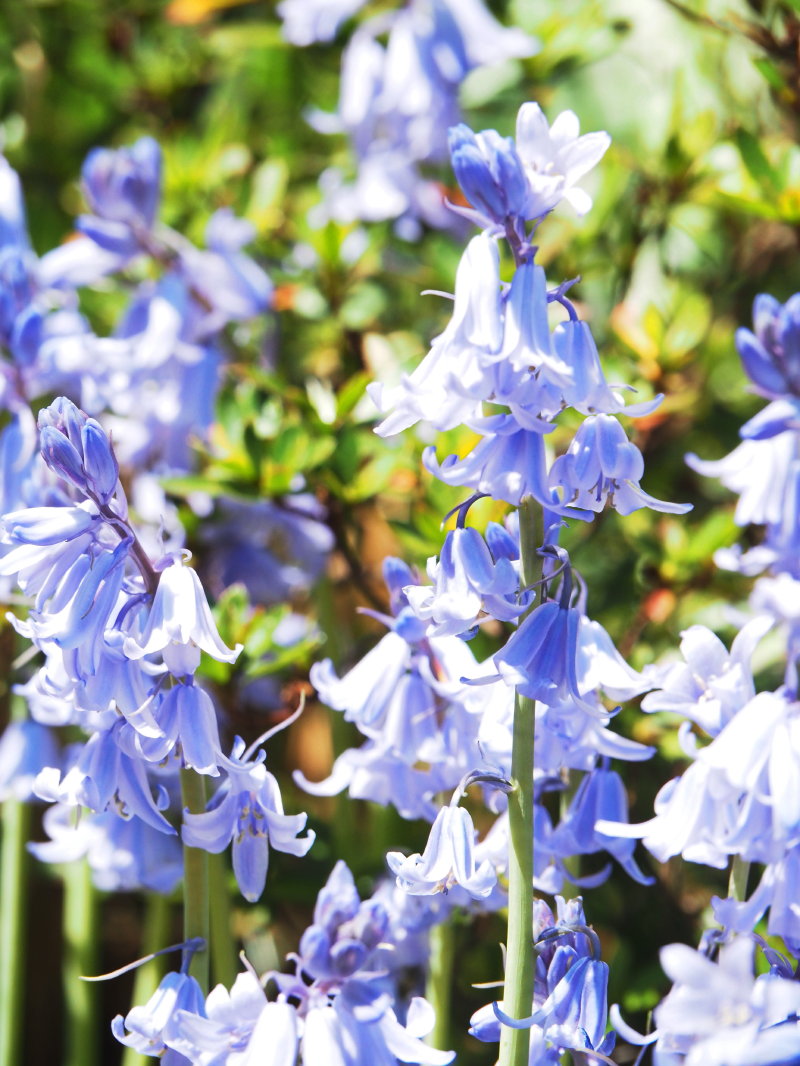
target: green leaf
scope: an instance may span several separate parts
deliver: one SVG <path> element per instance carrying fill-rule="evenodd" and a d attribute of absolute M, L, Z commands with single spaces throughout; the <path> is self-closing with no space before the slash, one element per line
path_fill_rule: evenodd
<path fill-rule="evenodd" d="M 360 372 L 349 379 L 338 392 L 336 399 L 336 411 L 339 418 L 343 418 L 351 412 L 365 394 L 366 386 L 372 379 L 371 375 L 365 372 Z"/>
<path fill-rule="evenodd" d="M 342 496 L 345 501 L 352 503 L 361 502 L 374 496 L 385 490 L 396 467 L 396 458 L 394 454 L 390 453 L 381 455 L 367 463 L 357 474 L 350 483 L 343 486 Z"/>
<path fill-rule="evenodd" d="M 760 185 L 765 192 L 773 193 L 781 189 L 781 180 L 778 173 L 768 160 L 758 140 L 746 130 L 741 128 L 736 131 L 735 137 L 738 148 L 745 166 L 753 179 Z"/>
<path fill-rule="evenodd" d="M 773 89 L 780 91 L 786 88 L 786 83 L 784 78 L 776 66 L 771 60 L 764 58 L 754 59 L 754 65 Z M 800 0 L 794 0 L 798 11 L 800 11 Z"/>
<path fill-rule="evenodd" d="M 307 428 L 297 425 L 285 427 L 279 434 L 263 462 L 261 476 L 261 489 L 268 494 L 276 494 L 290 490 L 292 481 L 298 473 L 303 473 L 318 466 L 330 457 L 336 449 L 336 439 L 331 435 L 319 436 L 311 436 Z"/>

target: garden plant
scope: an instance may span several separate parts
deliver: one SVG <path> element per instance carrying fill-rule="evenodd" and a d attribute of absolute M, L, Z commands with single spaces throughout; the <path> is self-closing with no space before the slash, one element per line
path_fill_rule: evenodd
<path fill-rule="evenodd" d="M 568 1066 L 785 1066 L 800 1062 L 800 698 L 800 7 L 795 0 L 570 0 L 391 0 L 136 0 L 62 0 L 7 9 L 0 81 L 0 655 L 0 1065 L 135 1066 L 155 1057 L 168 1066 Z"/>

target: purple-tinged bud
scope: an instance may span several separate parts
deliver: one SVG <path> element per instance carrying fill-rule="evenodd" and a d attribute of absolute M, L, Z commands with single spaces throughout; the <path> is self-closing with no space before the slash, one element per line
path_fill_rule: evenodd
<path fill-rule="evenodd" d="M 762 294 L 756 297 L 753 310 L 754 333 L 741 327 L 736 333 L 736 344 L 745 370 L 759 393 L 771 399 L 777 400 L 789 396 L 800 399 L 800 294 L 795 294 L 783 305 L 769 295 Z"/>
<path fill-rule="evenodd" d="M 68 481 L 86 496 L 101 504 L 107 504 L 114 494 L 118 482 L 119 468 L 110 443 L 103 429 L 95 419 L 89 418 L 66 398 L 61 397 L 39 413 L 40 447 L 45 462 L 58 476 Z"/>
<path fill-rule="evenodd" d="M 335 865 L 325 885 L 318 895 L 314 913 L 314 924 L 324 927 L 330 934 L 335 934 L 341 924 L 354 918 L 358 912 L 360 905 L 360 899 L 350 870 L 343 861 L 339 860 Z"/>
<path fill-rule="evenodd" d="M 448 136 L 452 165 L 457 179 L 468 201 L 490 221 L 501 224 L 510 216 L 519 215 L 524 208 L 527 195 L 527 178 L 511 138 L 503 138 L 493 129 L 476 134 L 463 123 L 451 128 Z"/>
<path fill-rule="evenodd" d="M 366 946 L 360 941 L 349 937 L 336 942 L 331 948 L 330 957 L 331 969 L 336 977 L 349 977 L 362 967 L 366 960 L 368 952 Z"/>
<path fill-rule="evenodd" d="M 86 415 L 64 396 L 56 398 L 50 406 L 40 410 L 37 421 L 39 429 L 49 426 L 66 436 L 78 451 L 82 454 L 82 429 L 87 419 Z"/>
<path fill-rule="evenodd" d="M 352 921 L 345 924 L 340 931 L 351 935 L 364 943 L 368 950 L 374 950 L 380 942 L 384 940 L 389 926 L 389 915 L 383 904 L 379 900 L 369 899 L 362 903 L 356 916 Z"/>
<path fill-rule="evenodd" d="M 93 486 L 97 495 L 106 504 L 114 494 L 118 482 L 119 467 L 109 439 L 97 421 L 89 418 L 83 428 L 82 436 L 84 464 L 87 477 Z"/>
<path fill-rule="evenodd" d="M 160 196 L 162 159 L 159 145 L 151 137 L 143 137 L 131 146 L 115 150 L 94 148 L 87 157 L 82 168 L 82 184 L 84 193 L 92 211 L 104 220 L 150 229 L 153 224 Z"/>
<path fill-rule="evenodd" d="M 40 432 L 40 445 L 42 456 L 49 467 L 56 475 L 72 484 L 85 494 L 88 487 L 81 456 L 67 437 L 51 426 L 45 426 Z"/>
<path fill-rule="evenodd" d="M 21 366 L 28 367 L 32 366 L 36 361 L 41 343 L 43 320 L 41 313 L 32 306 L 28 306 L 14 320 L 9 341 L 9 347 L 16 363 Z"/>
<path fill-rule="evenodd" d="M 331 946 L 331 937 L 321 925 L 313 924 L 303 932 L 299 946 L 299 955 L 302 961 L 303 969 L 312 976 L 326 975 L 328 971 Z"/>

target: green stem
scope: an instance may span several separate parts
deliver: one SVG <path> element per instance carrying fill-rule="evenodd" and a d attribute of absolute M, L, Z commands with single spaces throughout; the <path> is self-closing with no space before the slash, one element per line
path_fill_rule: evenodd
<path fill-rule="evenodd" d="M 150 893 L 146 898 L 144 924 L 144 935 L 141 952 L 146 955 L 161 949 L 169 940 L 171 903 L 168 898 L 159 893 Z M 156 990 L 164 971 L 164 957 L 159 957 L 139 967 L 136 971 L 131 1003 L 138 1005 L 145 1004 Z M 141 1055 L 131 1047 L 126 1047 L 123 1053 L 122 1066 L 152 1066 L 152 1059 Z"/>
<path fill-rule="evenodd" d="M 745 900 L 747 895 L 747 886 L 750 868 L 750 862 L 743 860 L 740 855 L 735 855 L 732 859 L 728 890 L 729 897 L 741 902 Z"/>
<path fill-rule="evenodd" d="M 0 973 L 0 1066 L 15 1066 L 23 1061 L 21 1038 L 23 1019 L 23 1007 L 26 925 L 28 896 L 27 887 L 28 859 L 26 845 L 29 835 L 30 811 L 28 804 L 10 798 L 2 806 L 0 857 Z"/>
<path fill-rule="evenodd" d="M 571 802 L 578 788 L 574 783 L 574 779 L 570 779 L 568 783 L 559 794 L 559 820 L 563 821 L 567 816 Z M 576 854 L 563 860 L 566 870 L 573 876 L 578 878 L 580 874 L 581 856 Z M 576 898 L 580 893 L 578 886 L 565 878 L 559 894 L 566 900 Z"/>
<path fill-rule="evenodd" d="M 535 701 L 517 692 L 512 737 L 512 759 L 511 774 L 514 787 L 508 798 L 510 849 L 507 949 L 503 1003 L 504 1011 L 514 1019 L 530 1016 L 534 989 L 533 918 L 534 743 Z M 541 508 L 529 496 L 522 501 L 519 512 L 522 586 L 532 587 L 542 576 L 542 560 L 536 551 L 543 543 L 543 516 Z M 502 1026 L 498 1066 L 528 1066 L 530 1030 Z"/>
<path fill-rule="evenodd" d="M 449 1050 L 452 1046 L 450 1039 L 451 996 L 453 972 L 454 932 L 452 921 L 449 919 L 434 926 L 430 935 L 430 955 L 425 997 L 434 1009 L 435 1015 L 435 1025 L 427 1041 L 434 1047 L 441 1050 Z"/>
<path fill-rule="evenodd" d="M 97 1015 L 98 986 L 80 979 L 98 972 L 98 896 L 91 879 L 91 871 L 87 862 L 82 860 L 67 864 L 62 868 L 64 889 L 63 910 L 63 927 L 64 949 L 63 982 L 66 1017 L 66 1052 L 63 1066 L 93 1066 L 98 1060 L 98 1038 L 102 1027 Z"/>
<path fill-rule="evenodd" d="M 208 855 L 210 895 L 210 935 L 211 966 L 214 982 L 223 984 L 227 989 L 232 986 L 240 970 L 239 960 L 232 928 L 230 892 L 228 886 L 228 869 L 225 853 Z"/>
<path fill-rule="evenodd" d="M 204 993 L 208 993 L 209 973 L 210 909 L 208 855 L 204 850 L 183 845 L 184 869 L 183 900 L 184 906 L 184 938 L 202 937 L 206 944 L 206 949 L 195 952 L 188 971 L 198 982 Z M 206 789 L 204 776 L 184 767 L 181 771 L 182 805 L 192 813 L 203 813 L 206 808 Z"/>

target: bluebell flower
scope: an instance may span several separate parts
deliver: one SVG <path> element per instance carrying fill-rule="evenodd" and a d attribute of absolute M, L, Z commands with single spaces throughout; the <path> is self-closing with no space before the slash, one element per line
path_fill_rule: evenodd
<path fill-rule="evenodd" d="M 7 544 L 15 545 L 0 561 L 0 574 L 16 574 L 22 591 L 35 597 L 28 618 L 13 621 L 19 631 L 45 648 L 51 642 L 67 653 L 74 650 L 74 667 L 79 678 L 97 672 L 103 654 L 102 635 L 115 614 L 132 540 L 109 534 L 92 502 L 76 506 L 32 508 L 4 516 Z"/>
<path fill-rule="evenodd" d="M 443 333 L 435 339 L 429 352 L 416 369 L 392 389 L 375 383 L 368 386 L 368 393 L 385 417 L 375 430 L 382 436 L 389 436 L 409 427 L 420 420 L 428 421 L 438 429 L 446 431 L 480 414 L 480 401 L 491 396 L 492 384 L 488 371 L 492 364 L 503 357 L 503 301 L 500 280 L 498 242 L 489 234 L 484 233 L 472 239 L 463 254 L 457 271 L 452 315 Z"/>
<path fill-rule="evenodd" d="M 29 493 L 33 487 L 34 470 L 38 465 L 38 438 L 35 422 L 29 408 L 23 407 L 12 414 L 8 423 L 0 433 L 0 516 L 17 510 L 30 502 Z"/>
<path fill-rule="evenodd" d="M 651 413 L 659 406 L 663 398 L 660 394 L 648 401 L 626 405 L 618 393 L 631 387 L 619 385 L 610 386 L 606 381 L 595 342 L 588 324 L 578 319 L 570 320 L 558 324 L 553 332 L 552 343 L 554 356 L 569 369 L 570 373 L 561 388 L 563 402 L 586 415 L 623 413 L 630 417 L 638 417 Z"/>
<path fill-rule="evenodd" d="M 361 901 L 349 869 L 341 859 L 334 867 L 325 885 L 319 894 L 314 913 L 314 923 L 306 929 L 300 941 L 298 960 L 304 972 L 314 979 L 344 981 L 360 970 L 369 969 L 371 957 L 384 938 L 389 925 L 389 914 L 378 900 Z"/>
<path fill-rule="evenodd" d="M 254 1059 L 266 1066 L 294 1066 L 297 1052 L 297 1012 L 285 1002 L 269 1003 L 262 986 L 254 972 L 248 970 L 238 974 L 230 991 L 220 984 L 211 990 L 202 1009 L 196 1012 L 185 1008 L 176 1010 L 170 1032 L 170 1047 L 197 1066 L 213 1066 L 238 1053 L 239 1062 L 255 1065 Z M 241 1058 L 250 1045 L 253 1052 L 253 1058 Z M 269 1035 L 270 1046 L 265 1046 Z"/>
<path fill-rule="evenodd" d="M 524 209 L 524 218 L 536 219 L 551 211 L 562 199 L 567 201 L 580 216 L 591 208 L 592 200 L 584 190 L 577 187 L 576 183 L 598 163 L 610 145 L 610 137 L 604 132 L 581 135 L 578 117 L 571 111 L 561 112 L 550 127 L 539 105 L 531 102 L 522 105 L 518 114 L 516 132 L 516 146 L 518 155 L 524 166 L 528 183 L 528 193 Z"/>
<path fill-rule="evenodd" d="M 769 616 L 762 616 L 747 623 L 737 635 L 729 652 L 718 638 L 705 626 L 693 625 L 683 632 L 680 648 L 685 662 L 664 664 L 653 676 L 654 688 L 642 701 L 641 707 L 645 712 L 668 711 L 679 714 L 698 725 L 711 737 L 716 736 L 722 729 L 755 695 L 755 686 L 750 665 L 750 660 L 757 644 L 773 624 Z"/>
<path fill-rule="evenodd" d="M 0 803 L 11 797 L 21 800 L 28 800 L 32 797 L 34 781 L 41 770 L 48 766 L 57 766 L 59 759 L 56 742 L 50 728 L 31 719 L 25 719 L 20 721 L 11 720 L 0 736 Z"/>
<path fill-rule="evenodd" d="M 45 320 L 44 307 L 38 305 L 36 280 L 34 275 L 32 254 L 23 248 L 8 246 L 0 249 L 0 344 L 7 348 L 14 361 L 16 373 L 23 372 L 23 381 L 36 374 L 35 366 L 44 336 Z M 11 389 L 18 390 L 9 382 Z"/>
<path fill-rule="evenodd" d="M 796 898 L 796 888 L 800 874 L 800 846 L 792 843 L 777 860 L 766 864 L 758 885 L 746 899 L 712 897 L 712 907 L 715 919 L 728 934 L 750 934 L 768 909 L 767 934 L 779 937 L 795 957 L 800 955 L 800 918 Z"/>
<path fill-rule="evenodd" d="M 448 140 L 453 171 L 467 199 L 477 210 L 481 224 L 487 226 L 494 224 L 504 225 L 522 214 L 525 208 L 528 194 L 528 181 L 511 137 L 502 137 L 493 129 L 476 134 L 463 123 L 450 128 Z"/>
<path fill-rule="evenodd" d="M 567 452 L 557 458 L 550 470 L 549 483 L 552 488 L 560 488 L 563 492 L 563 503 L 580 509 L 598 512 L 603 509 L 607 501 L 623 516 L 645 506 L 667 513 L 682 514 L 691 509 L 691 504 L 675 504 L 658 500 L 643 491 L 638 483 L 644 472 L 644 460 L 638 448 L 628 440 L 619 422 L 612 415 L 600 414 L 586 418 L 578 430 Z"/>
<path fill-rule="evenodd" d="M 474 898 L 481 899 L 489 896 L 496 883 L 496 873 L 487 859 L 477 865 L 475 861 L 475 829 L 469 813 L 455 802 L 441 808 L 433 824 L 424 853 L 407 856 L 397 852 L 388 853 L 386 859 L 400 886 L 410 893 L 425 895 L 440 892 L 447 892 L 455 886 L 461 887 Z"/>
<path fill-rule="evenodd" d="M 4 157 L 0 154 L 0 249 L 11 247 L 26 249 L 30 248 L 22 189 L 18 175 Z"/>
<path fill-rule="evenodd" d="M 221 209 L 211 216 L 206 228 L 206 250 L 199 250 L 188 244 L 180 249 L 179 270 L 189 284 L 194 296 L 205 302 L 217 319 L 212 323 L 217 330 L 229 321 L 238 321 L 262 314 L 270 307 L 273 289 L 272 282 L 260 266 L 240 249 L 255 238 L 255 229 L 249 222 L 235 217 L 229 209 Z M 207 320 L 204 327 L 209 333 L 212 322 Z"/>
<path fill-rule="evenodd" d="M 55 767 L 44 768 L 36 778 L 34 789 L 39 797 L 49 802 L 60 802 L 73 807 L 85 807 L 97 812 L 112 810 L 122 818 L 137 817 L 158 831 L 172 835 L 176 832 L 159 808 L 167 800 L 163 790 L 159 789 L 157 803 L 153 796 L 151 784 L 147 776 L 146 766 L 141 759 L 132 758 L 124 752 L 117 742 L 117 734 L 124 724 L 119 720 L 111 728 L 93 734 L 78 752 L 74 763 L 62 773 Z"/>
<path fill-rule="evenodd" d="M 604 851 L 612 855 L 632 878 L 642 884 L 654 884 L 654 878 L 642 873 L 633 856 L 636 841 L 622 837 L 612 838 L 597 831 L 596 824 L 601 818 L 623 823 L 628 820 L 628 804 L 624 785 L 619 775 L 608 767 L 608 760 L 604 759 L 601 765 L 587 773 L 578 787 L 566 813 L 552 834 L 551 847 L 565 858 L 574 855 L 586 855 Z"/>
<path fill-rule="evenodd" d="M 366 799 L 383 806 L 393 804 L 402 817 L 411 820 L 423 818 L 433 822 L 438 808 L 433 799 L 435 793 L 452 786 L 452 773 L 442 773 L 439 767 L 433 766 L 430 770 L 416 769 L 408 761 L 410 752 L 400 753 L 387 743 L 371 739 L 358 748 L 349 748 L 336 758 L 328 778 L 313 783 L 299 770 L 294 771 L 293 778 L 301 788 L 313 795 L 334 796 L 347 789 L 351 799 Z"/>
<path fill-rule="evenodd" d="M 201 650 L 218 660 L 231 663 L 239 656 L 241 644 L 230 650 L 221 640 L 199 578 L 193 569 L 185 565 L 179 556 L 167 560 L 159 575 L 158 585 L 141 635 L 127 637 L 124 647 L 125 655 L 134 659 L 160 652 L 167 665 L 176 676 L 192 675 L 199 664 Z"/>
<path fill-rule="evenodd" d="M 518 600 L 519 580 L 517 570 L 508 556 L 494 557 L 487 542 L 474 527 L 452 529 L 446 536 L 439 556 L 428 560 L 428 574 L 434 586 L 410 585 L 406 591 L 410 605 L 418 617 L 430 622 L 428 631 L 431 636 L 466 634 L 476 623 L 483 612 L 495 619 L 513 622 L 525 608 L 525 603 Z"/>
<path fill-rule="evenodd" d="M 84 809 L 76 822 L 74 808 L 66 804 L 56 803 L 47 809 L 43 816 L 43 827 L 49 839 L 43 842 L 30 842 L 27 849 L 40 861 L 51 863 L 75 862 L 85 858 L 91 872 L 93 884 L 102 891 L 148 891 L 168 895 L 178 887 L 183 877 L 183 857 L 180 843 L 176 836 L 159 831 L 137 817 L 121 818 L 112 809 L 99 814 Z"/>
<path fill-rule="evenodd" d="M 179 743 L 183 764 L 199 773 L 217 777 L 219 773 L 218 765 L 222 759 L 216 711 L 208 693 L 190 678 L 158 694 L 153 700 L 153 707 L 148 709 L 148 722 L 151 714 L 161 732 L 161 736 L 141 735 L 134 739 L 135 750 L 149 762 L 156 763 L 167 757 Z M 133 728 L 139 724 L 133 715 Z"/>
<path fill-rule="evenodd" d="M 154 224 L 161 193 L 162 159 L 160 147 L 151 137 L 142 137 L 131 146 L 118 149 L 93 149 L 86 158 L 82 170 L 82 189 L 93 215 L 79 217 L 78 228 L 104 249 L 127 259 L 141 251 Z"/>
<path fill-rule="evenodd" d="M 736 344 L 744 369 L 760 394 L 774 400 L 792 397 L 800 400 L 800 294 L 796 294 L 782 305 L 772 296 L 760 293 L 755 299 L 753 307 L 753 332 L 745 328 L 739 328 L 736 333 Z"/>
<path fill-rule="evenodd" d="M 790 495 L 796 475 L 795 464 L 800 456 L 800 445 L 797 432 L 784 431 L 768 438 L 757 440 L 745 440 L 729 455 L 719 460 L 702 460 L 690 453 L 686 457 L 687 464 L 703 476 L 718 478 L 724 486 L 739 495 L 734 516 L 737 525 L 760 524 L 777 524 L 782 520 L 785 501 Z"/>
<path fill-rule="evenodd" d="M 569 698 L 582 705 L 584 701 L 579 689 L 577 670 L 578 636 L 581 614 L 578 608 L 572 607 L 564 593 L 559 601 L 544 602 L 528 615 L 494 658 L 495 665 L 506 684 L 515 687 L 523 696 L 549 703 Z"/>
<path fill-rule="evenodd" d="M 203 584 L 216 596 L 233 583 L 240 582 L 247 587 L 251 602 L 267 604 L 286 600 L 298 592 L 308 590 L 321 574 L 334 544 L 333 534 L 326 522 L 326 510 L 310 493 L 301 493 L 276 500 L 261 500 L 249 503 L 225 499 L 219 500 L 214 515 L 217 521 L 204 522 L 200 535 L 206 547 L 202 567 Z"/>
<path fill-rule="evenodd" d="M 721 945 L 717 962 L 685 945 L 673 944 L 661 949 L 661 965 L 673 982 L 673 989 L 656 1009 L 654 1016 L 656 1031 L 640 1043 L 655 1041 L 654 1062 L 659 1066 L 774 1066 L 795 1061 L 800 1053 L 800 1026 L 797 1022 L 800 1005 L 800 984 L 769 973 L 753 979 L 753 942 L 748 938 L 736 938 L 731 943 Z M 636 1034 L 621 1030 L 628 1040 Z"/>
<path fill-rule="evenodd" d="M 333 40 L 339 27 L 344 20 L 357 13 L 367 0 L 283 0 L 277 6 L 277 12 L 283 20 L 283 33 L 287 40 L 294 45 L 302 47 L 318 42 L 328 42 Z"/>
<path fill-rule="evenodd" d="M 388 913 L 377 899 L 360 902 L 347 866 L 338 862 L 318 898 L 313 923 L 302 937 L 300 954 L 289 955 L 295 973 L 269 973 L 278 990 L 277 1001 L 268 1002 L 255 973 L 240 974 L 230 993 L 219 985 L 207 997 L 204 1011 L 176 1010 L 168 1044 L 198 1066 L 217 1066 L 235 1061 L 243 1066 L 295 1066 L 296 1061 L 357 1066 L 367 1062 L 381 1066 L 396 1066 L 398 1061 L 428 1066 L 447 1066 L 454 1053 L 435 1050 L 421 1042 L 434 1025 L 434 1013 L 425 1000 L 413 996 L 405 1010 L 395 987 L 395 979 L 377 962 L 379 950 L 384 960 L 392 945 L 382 940 L 388 928 Z"/>
<path fill-rule="evenodd" d="M 541 434 L 520 428 L 512 416 L 507 416 L 495 424 L 492 433 L 483 437 L 468 455 L 461 459 L 456 455 L 450 455 L 439 464 L 433 444 L 423 451 L 423 464 L 434 476 L 450 485 L 466 487 L 518 507 L 524 496 L 531 496 L 545 507 L 558 509 L 547 483 L 544 443 Z M 578 518 L 582 513 L 576 508 L 573 513 Z"/>
<path fill-rule="evenodd" d="M 591 1051 L 607 1056 L 613 1049 L 616 1040 L 613 1032 L 606 1033 L 608 965 L 600 959 L 599 941 L 592 929 L 586 925 L 581 898 L 566 902 L 557 896 L 558 915 L 556 919 L 542 899 L 534 901 L 534 933 L 537 952 L 532 1015 L 524 1019 L 513 1019 L 506 1014 L 501 1003 L 492 1004 L 473 1015 L 471 1033 L 481 1040 L 491 1042 L 500 1039 L 500 1023 L 518 1028 L 531 1028 L 531 1063 L 558 1063 L 561 1051 L 586 1052 L 588 1061 L 592 1061 Z M 496 1020 L 492 1024 L 490 1009 Z"/>
<path fill-rule="evenodd" d="M 301 1048 L 304 1063 L 335 1062 L 345 1066 L 359 1066 L 366 1062 L 380 1066 L 396 1066 L 397 1061 L 422 1066 L 444 1066 L 453 1061 L 455 1052 L 437 1050 L 422 1041 L 433 1027 L 434 1014 L 426 1000 L 414 999 L 407 1013 L 406 1024 L 402 1025 L 389 1005 L 369 1011 L 349 1008 L 345 995 L 340 995 L 329 1005 L 311 1006 L 305 1015 Z"/>
<path fill-rule="evenodd" d="M 125 1017 L 118 1015 L 112 1021 L 112 1032 L 119 1042 L 147 1056 L 160 1057 L 167 1049 L 167 1043 L 175 1031 L 177 1012 L 183 1010 L 196 1014 L 204 1014 L 204 997 L 199 985 L 194 978 L 185 973 L 170 972 L 161 981 L 157 989 L 145 1005 L 132 1007 Z"/>
<path fill-rule="evenodd" d="M 288 815 L 284 813 L 278 782 L 261 761 L 249 762 L 244 758 L 244 743 L 237 738 L 231 759 L 221 759 L 221 766 L 228 775 L 225 784 L 217 791 L 205 813 L 184 812 L 183 841 L 189 846 L 220 854 L 232 841 L 233 869 L 243 896 L 251 902 L 261 897 L 266 880 L 270 847 L 297 856 L 305 855 L 316 837 L 311 829 L 303 838 L 297 837 L 307 822 L 307 814 Z"/>
<path fill-rule="evenodd" d="M 348 183 L 339 171 L 331 170 L 320 180 L 326 202 L 314 215 L 316 223 L 332 217 L 339 221 L 395 219 L 397 232 L 406 239 L 417 239 L 422 224 L 447 229 L 459 220 L 446 208 L 440 187 L 423 174 L 420 164 L 441 162 L 445 158 L 447 130 L 459 121 L 458 88 L 465 75 L 476 66 L 534 53 L 537 44 L 519 29 L 501 27 L 479 0 L 435 0 L 431 5 L 415 0 L 400 11 L 368 20 L 357 29 L 343 55 L 340 101 L 337 116 L 314 113 L 311 120 L 323 133 L 347 132 L 357 160 L 356 180 Z M 316 6 L 301 32 L 294 21 L 289 32 L 303 38 L 320 33 L 323 25 Z M 326 13 L 325 33 L 330 33 L 343 9 L 339 4 Z M 386 47 L 375 38 L 389 30 Z"/>
<path fill-rule="evenodd" d="M 436 808 L 430 801 L 437 791 L 452 789 L 475 762 L 480 715 L 472 705 L 476 697 L 461 679 L 477 670 L 475 659 L 467 645 L 455 636 L 426 637 L 427 624 L 415 615 L 407 598 L 413 574 L 400 560 L 387 560 L 383 568 L 390 594 L 392 616 L 371 613 L 391 629 L 367 655 L 340 679 L 329 659 L 313 665 L 309 676 L 322 701 L 355 723 L 368 742 L 362 748 L 341 753 L 328 779 L 313 784 L 300 774 L 294 776 L 303 787 L 316 794 L 329 795 L 348 787 L 351 795 L 385 804 L 390 801 L 410 817 L 434 817 Z"/>
<path fill-rule="evenodd" d="M 612 835 L 642 837 L 649 850 L 661 860 L 680 852 L 687 860 L 723 868 L 732 854 L 742 855 L 745 860 L 767 863 L 776 862 L 793 842 L 800 821 L 800 791 L 797 772 L 796 714 L 798 705 L 786 692 L 759 692 L 734 715 L 708 745 L 695 751 L 695 760 L 683 774 L 663 787 L 656 798 L 654 818 L 636 827 L 601 821 L 596 828 Z"/>

